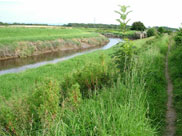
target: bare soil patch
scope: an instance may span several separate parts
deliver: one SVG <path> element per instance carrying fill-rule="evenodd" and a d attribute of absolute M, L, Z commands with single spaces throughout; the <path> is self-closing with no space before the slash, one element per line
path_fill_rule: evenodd
<path fill-rule="evenodd" d="M 168 61 L 168 56 L 170 49 L 170 44 L 168 47 L 168 52 L 166 58 L 166 65 L 165 74 L 167 82 L 167 89 L 168 97 L 167 106 L 166 121 L 166 125 L 167 123 L 166 129 L 164 135 L 165 136 L 174 136 L 176 131 L 175 120 L 176 122 L 176 112 L 173 105 L 173 85 L 171 81 L 170 74 L 169 76 Z"/>

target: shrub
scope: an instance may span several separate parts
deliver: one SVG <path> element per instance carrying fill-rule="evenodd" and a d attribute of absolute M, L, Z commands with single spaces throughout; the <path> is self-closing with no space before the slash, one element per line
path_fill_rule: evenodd
<path fill-rule="evenodd" d="M 60 93 L 59 84 L 55 81 L 50 80 L 46 80 L 41 84 L 39 84 L 35 90 L 28 96 L 24 98 L 17 100 L 16 99 L 8 102 L 8 107 L 7 105 L 1 106 L 0 114 L 0 118 L 1 122 L 0 121 L 0 126 L 2 126 L 2 130 L 0 130 L 0 135 L 4 133 L 7 135 L 21 135 L 23 132 L 24 134 L 30 130 L 35 131 L 33 130 L 42 129 L 48 130 L 51 128 L 52 124 L 56 118 L 60 108 L 59 106 L 60 102 Z"/>
<path fill-rule="evenodd" d="M 151 28 L 147 30 L 147 36 L 149 37 L 158 35 L 157 34 L 157 32 L 155 28 Z"/>
<path fill-rule="evenodd" d="M 100 63 L 92 63 L 88 64 L 81 69 L 78 70 L 70 74 L 65 76 L 64 80 L 61 84 L 62 91 L 65 99 L 67 97 L 70 95 L 68 93 L 71 88 L 72 91 L 72 87 L 76 84 L 78 84 L 80 88 L 80 91 L 83 97 L 89 97 L 92 93 L 94 90 L 102 88 L 105 85 L 111 85 L 111 80 L 114 80 L 115 75 L 114 70 L 114 69 L 112 66 L 112 64 L 108 64 L 105 62 L 103 57 L 99 58 L 101 59 Z"/>
<path fill-rule="evenodd" d="M 157 29 L 160 34 L 163 34 L 165 31 L 166 30 L 162 27 L 160 27 Z"/>
<path fill-rule="evenodd" d="M 176 36 L 175 37 L 176 46 L 182 46 L 182 28 L 180 29 L 179 29 Z"/>
<path fill-rule="evenodd" d="M 67 90 L 68 92 L 67 91 L 68 96 L 67 100 L 69 105 L 68 106 L 68 107 L 72 106 L 73 107 L 78 107 L 82 100 L 82 96 L 80 90 L 80 86 L 77 82 L 76 84 L 74 84 L 71 86 L 72 87 Z"/>
<path fill-rule="evenodd" d="M 52 120 L 54 120 L 56 116 L 59 111 L 60 97 L 60 89 L 59 85 L 57 81 L 47 80 L 42 84 L 43 85 L 38 86 L 31 96 L 29 97 L 28 98 L 29 109 L 31 114 L 33 115 L 34 120 L 40 122 L 40 127 L 44 127 L 41 125 L 46 125 L 46 127 L 50 127 Z"/>
<path fill-rule="evenodd" d="M 136 53 L 135 50 L 136 52 L 134 45 L 133 47 L 133 43 L 130 41 L 126 41 L 125 43 L 121 43 L 120 46 L 118 46 L 115 50 L 115 51 L 112 56 L 113 60 L 117 67 L 118 69 L 119 67 L 120 72 L 122 72 L 129 68 L 130 67 L 130 63 L 132 60 L 132 56 Z"/>

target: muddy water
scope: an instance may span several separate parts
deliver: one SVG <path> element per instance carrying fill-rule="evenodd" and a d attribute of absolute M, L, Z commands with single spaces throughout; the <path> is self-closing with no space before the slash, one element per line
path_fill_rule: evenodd
<path fill-rule="evenodd" d="M 6 74 L 9 73 L 15 73 L 23 71 L 27 69 L 36 68 L 40 66 L 42 66 L 48 64 L 54 64 L 58 62 L 70 59 L 80 55 L 86 54 L 97 50 L 103 50 L 111 48 L 113 46 L 119 42 L 123 41 L 122 40 L 117 38 L 112 38 L 108 39 L 110 40 L 108 44 L 102 47 L 98 48 L 83 50 L 71 51 L 57 52 L 36 56 L 25 58 L 12 59 L 10 60 L 0 61 L 0 75 Z"/>

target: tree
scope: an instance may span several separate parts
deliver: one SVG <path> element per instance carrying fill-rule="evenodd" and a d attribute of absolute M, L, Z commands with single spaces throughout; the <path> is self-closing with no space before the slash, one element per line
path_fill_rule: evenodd
<path fill-rule="evenodd" d="M 175 38 L 174 37 L 175 41 L 175 42 L 177 46 L 181 46 L 182 48 L 182 28 L 180 28 L 177 32 Z"/>
<path fill-rule="evenodd" d="M 142 22 L 138 21 L 139 22 L 134 22 L 132 25 L 131 30 L 133 30 L 144 31 L 146 27 L 144 25 Z"/>
<path fill-rule="evenodd" d="M 131 19 L 127 19 L 129 13 L 133 12 L 132 11 L 128 11 L 129 6 L 121 5 L 123 6 L 119 5 L 120 9 L 120 11 L 114 11 L 120 15 L 120 18 L 116 20 L 120 23 L 121 30 L 125 33 L 126 31 L 126 27 L 128 23 L 130 20 Z"/>
<path fill-rule="evenodd" d="M 163 27 L 159 27 L 158 30 L 159 33 L 161 34 L 165 32 L 165 29 Z"/>
<path fill-rule="evenodd" d="M 155 28 L 151 28 L 147 30 L 147 36 L 149 37 L 157 35 L 157 30 Z"/>

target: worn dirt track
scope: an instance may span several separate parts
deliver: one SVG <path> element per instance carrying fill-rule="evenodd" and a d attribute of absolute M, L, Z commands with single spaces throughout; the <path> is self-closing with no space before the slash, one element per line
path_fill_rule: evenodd
<path fill-rule="evenodd" d="M 167 106 L 166 121 L 166 125 L 167 123 L 166 129 L 164 135 L 165 136 L 174 136 L 176 131 L 175 123 L 176 119 L 176 112 L 173 106 L 173 85 L 171 81 L 170 74 L 169 76 L 168 61 L 168 55 L 170 51 L 170 43 L 168 47 L 168 52 L 166 58 L 166 64 L 165 73 L 167 84 L 167 91 L 168 97 Z"/>

